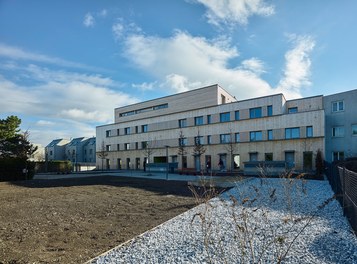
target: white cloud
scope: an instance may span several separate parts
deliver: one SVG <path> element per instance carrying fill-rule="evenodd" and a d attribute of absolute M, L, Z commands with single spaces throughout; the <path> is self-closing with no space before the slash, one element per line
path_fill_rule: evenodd
<path fill-rule="evenodd" d="M 280 81 L 277 87 L 277 90 L 286 91 L 293 94 L 297 94 L 300 92 L 300 88 L 304 86 L 309 86 L 311 83 L 309 79 L 310 75 L 311 62 L 310 58 L 310 54 L 313 50 L 315 45 L 315 41 L 311 37 L 307 36 L 297 36 L 291 35 L 290 39 L 293 44 L 293 48 L 285 54 L 285 58 L 286 62 L 283 77 Z"/>
<path fill-rule="evenodd" d="M 117 20 L 112 26 L 112 30 L 114 37 L 114 38 L 116 41 L 120 40 L 124 37 L 130 34 L 136 34 L 142 32 L 142 29 L 134 23 L 133 22 L 129 23 L 126 23 L 123 18 L 117 18 Z"/>
<path fill-rule="evenodd" d="M 108 13 L 109 12 L 105 9 L 102 9 L 98 14 L 98 16 L 102 17 L 106 17 Z"/>
<path fill-rule="evenodd" d="M 91 13 L 87 13 L 84 18 L 83 21 L 83 25 L 86 27 L 93 27 L 95 23 L 95 20 L 92 14 Z"/>
<path fill-rule="evenodd" d="M 208 22 L 214 25 L 227 24 L 225 25 L 235 24 L 239 24 L 244 25 L 248 24 L 248 20 L 251 16 L 255 15 L 264 16 L 268 16 L 273 15 L 275 11 L 274 6 L 269 4 L 265 3 L 265 0 L 222 0 L 218 1 L 214 0 L 197 0 L 195 1 L 203 5 L 207 8 L 206 16 L 208 20 Z"/>
<path fill-rule="evenodd" d="M 309 37 L 296 37 L 290 50 L 285 53 L 286 67 L 284 77 L 277 87 L 273 87 L 259 75 L 266 72 L 265 62 L 255 57 L 239 61 L 239 53 L 236 47 L 229 44 L 229 39 L 222 38 L 210 40 L 205 38 L 192 36 L 185 32 L 176 31 L 174 35 L 168 38 L 149 36 L 142 34 L 132 34 L 125 37 L 125 56 L 137 67 L 157 78 L 158 87 L 165 91 L 169 91 L 173 93 L 185 91 L 196 88 L 217 83 L 229 91 L 239 99 L 244 99 L 281 92 L 285 93 L 288 98 L 300 97 L 300 88 L 309 83 L 309 68 L 311 62 L 309 56 L 314 44 Z M 235 61 L 238 65 L 232 65 L 231 61 Z"/>
<path fill-rule="evenodd" d="M 265 72 L 264 67 L 264 62 L 256 58 L 253 58 L 249 59 L 242 61 L 242 68 L 248 70 L 249 70 L 259 75 L 260 74 Z"/>
<path fill-rule="evenodd" d="M 143 91 L 147 91 L 154 90 L 154 88 L 158 85 L 157 82 L 153 82 L 149 83 L 148 82 L 144 82 L 140 84 L 132 84 L 132 87 Z"/>
<path fill-rule="evenodd" d="M 51 121 L 45 120 L 40 120 L 36 122 L 36 125 L 41 126 L 50 126 L 55 125 L 55 123 Z"/>

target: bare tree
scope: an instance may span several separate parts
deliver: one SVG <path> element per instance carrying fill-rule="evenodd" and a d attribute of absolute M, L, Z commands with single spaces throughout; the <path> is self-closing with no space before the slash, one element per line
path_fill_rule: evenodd
<path fill-rule="evenodd" d="M 228 153 L 230 157 L 231 173 L 234 169 L 234 154 L 237 150 L 238 149 L 237 145 L 235 141 L 235 135 L 232 131 L 232 129 L 230 129 L 230 134 L 229 132 L 230 137 L 228 142 L 225 146 L 225 148 Z"/>
<path fill-rule="evenodd" d="M 198 158 L 199 163 L 198 166 L 201 171 L 201 155 L 205 153 L 206 149 L 202 143 L 202 137 L 200 136 L 199 129 L 197 132 L 197 136 L 195 138 L 194 146 L 193 151 L 193 155 Z"/>
<path fill-rule="evenodd" d="M 141 143 L 143 144 L 142 146 L 144 155 L 147 157 L 147 162 L 150 163 L 151 157 L 156 151 L 157 143 L 156 139 L 152 140 L 151 140 Z"/>
<path fill-rule="evenodd" d="M 99 157 L 102 161 L 102 167 L 101 167 L 103 171 L 104 162 L 104 158 L 105 160 L 108 155 L 107 151 L 106 150 L 104 141 L 102 141 L 101 149 L 97 152 L 98 159 Z"/>
<path fill-rule="evenodd" d="M 181 172 L 183 169 L 183 158 L 187 153 L 186 149 L 184 148 L 186 147 L 185 144 L 185 137 L 181 129 L 180 131 L 179 138 L 178 155 L 181 156 Z"/>

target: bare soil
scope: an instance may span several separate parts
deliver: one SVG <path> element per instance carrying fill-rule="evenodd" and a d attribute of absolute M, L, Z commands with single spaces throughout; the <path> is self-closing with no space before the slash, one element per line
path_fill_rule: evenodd
<path fill-rule="evenodd" d="M 85 178 L 50 180 L 36 180 L 13 182 L 0 182 L 0 263 L 83 263 L 100 254 L 150 229 L 195 206 L 195 200 L 185 182 L 139 179 L 119 177 L 100 176 Z"/>

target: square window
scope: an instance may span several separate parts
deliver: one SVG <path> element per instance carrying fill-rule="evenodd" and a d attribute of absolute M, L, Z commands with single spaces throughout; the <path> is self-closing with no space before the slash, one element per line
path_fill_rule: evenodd
<path fill-rule="evenodd" d="M 332 112 L 339 112 L 344 110 L 344 101 L 334 101 L 336 102 L 332 102 Z"/>
<path fill-rule="evenodd" d="M 179 127 L 182 128 L 187 126 L 187 119 L 180 119 L 179 122 Z"/>
<path fill-rule="evenodd" d="M 286 128 L 285 131 L 285 139 L 295 139 L 300 138 L 300 128 L 298 127 L 294 127 L 296 128 Z"/>
<path fill-rule="evenodd" d="M 261 141 L 262 139 L 262 131 L 254 131 L 250 132 L 250 141 Z"/>
<path fill-rule="evenodd" d="M 129 150 L 130 148 L 130 143 L 126 143 L 124 144 L 125 150 Z"/>
<path fill-rule="evenodd" d="M 227 113 L 220 113 L 220 122 L 229 122 L 230 120 L 230 112 L 225 112 Z"/>
<path fill-rule="evenodd" d="M 130 134 L 130 127 L 128 127 L 124 129 L 124 134 L 126 135 Z"/>
<path fill-rule="evenodd" d="M 202 145 L 203 143 L 203 136 L 198 136 L 194 138 L 195 142 L 195 145 Z"/>
<path fill-rule="evenodd" d="M 195 117 L 195 123 L 196 127 L 198 125 L 203 125 L 203 116 L 198 116 L 200 117 Z"/>
<path fill-rule="evenodd" d="M 342 151 L 335 151 L 337 152 L 332 152 L 332 157 L 333 161 L 345 160 L 344 159 L 344 152 Z"/>
<path fill-rule="evenodd" d="M 258 153 L 256 152 L 252 153 L 249 153 L 249 160 L 252 161 L 258 161 Z"/>
<path fill-rule="evenodd" d="M 179 138 L 179 146 L 186 146 L 187 144 L 187 138 Z"/>
<path fill-rule="evenodd" d="M 258 108 L 251 108 L 250 111 L 250 118 L 258 118 L 262 117 L 262 111 L 261 107 L 256 107 Z"/>
<path fill-rule="evenodd" d="M 265 161 L 273 161 L 273 153 L 265 153 Z"/>
<path fill-rule="evenodd" d="M 106 137 L 110 137 L 111 135 L 111 130 L 107 130 L 106 133 Z"/>
<path fill-rule="evenodd" d="M 221 134 L 220 137 L 220 143 L 222 144 L 229 143 L 230 141 L 230 134 Z"/>
<path fill-rule="evenodd" d="M 344 137 L 344 127 L 342 126 L 336 126 L 338 127 L 333 127 L 332 130 L 332 137 Z"/>

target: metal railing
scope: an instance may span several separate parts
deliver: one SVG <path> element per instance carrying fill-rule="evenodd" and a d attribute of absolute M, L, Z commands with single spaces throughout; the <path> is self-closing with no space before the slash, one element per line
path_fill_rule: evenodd
<path fill-rule="evenodd" d="M 357 173 L 353 171 L 347 169 L 343 166 L 337 166 L 332 164 L 328 164 L 326 172 L 328 178 L 331 186 L 337 197 L 337 199 L 340 203 L 343 209 L 344 214 L 350 223 L 351 226 L 357 235 Z"/>

